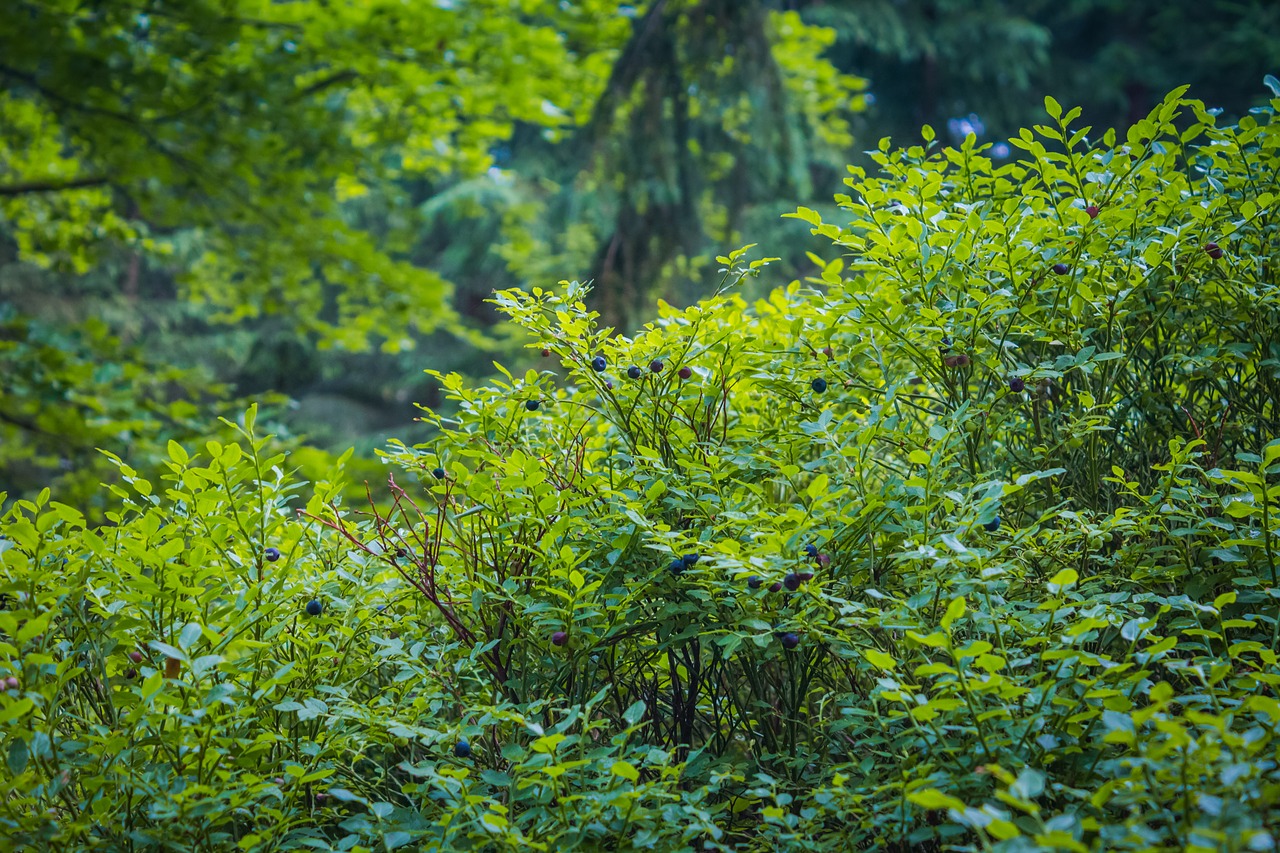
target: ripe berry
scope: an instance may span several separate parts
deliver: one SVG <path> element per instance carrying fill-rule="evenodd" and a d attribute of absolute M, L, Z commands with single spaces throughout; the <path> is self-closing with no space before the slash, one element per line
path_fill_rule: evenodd
<path fill-rule="evenodd" d="M 461 739 L 456 744 L 453 751 L 455 756 L 461 758 L 468 758 L 471 754 L 471 747 L 466 739 Z"/>
<path fill-rule="evenodd" d="M 1052 270 L 1056 275 L 1066 275 L 1070 270 L 1069 266 L 1064 263 L 1060 262 L 1053 265 Z"/>
<path fill-rule="evenodd" d="M 543 348 L 541 351 L 541 356 L 544 358 L 551 357 L 551 351 L 547 348 Z"/>
<path fill-rule="evenodd" d="M 776 593 L 782 589 L 782 584 L 779 582 L 774 582 L 769 586 L 769 591 Z"/>
<path fill-rule="evenodd" d="M 538 410 L 540 406 L 540 401 L 534 399 L 530 399 L 525 402 L 525 407 L 528 411 L 533 412 Z"/>
<path fill-rule="evenodd" d="M 700 558 L 700 555 L 695 553 L 690 553 L 682 556 L 681 561 L 686 568 L 692 567 L 697 564 Z"/>
<path fill-rule="evenodd" d="M 134 668 L 128 668 L 123 672 L 125 679 L 132 680 L 136 678 L 138 674 L 137 670 Z"/>
<path fill-rule="evenodd" d="M 802 572 L 796 573 L 798 578 L 800 582 L 807 582 L 813 579 L 814 573 L 805 571 L 807 572 Z"/>
<path fill-rule="evenodd" d="M 551 641 L 554 646 L 564 646 L 568 640 L 568 634 L 564 631 L 556 631 L 551 636 Z"/>
<path fill-rule="evenodd" d="M 1085 212 L 1089 215 L 1090 219 L 1096 219 L 1099 214 L 1099 208 L 1095 205 L 1090 205 L 1085 208 Z"/>
<path fill-rule="evenodd" d="M 1223 250 L 1215 242 L 1210 242 L 1204 245 L 1205 252 L 1213 259 L 1216 260 L 1222 258 L 1223 254 Z"/>
<path fill-rule="evenodd" d="M 686 567 L 685 563 L 682 558 L 677 557 L 669 564 L 668 569 L 673 575 L 679 575 L 683 573 Z"/>
<path fill-rule="evenodd" d="M 306 604 L 305 609 L 306 613 L 311 616 L 318 616 L 322 613 L 323 607 L 322 603 L 317 600 L 313 599 Z"/>
<path fill-rule="evenodd" d="M 140 663 L 143 659 L 143 654 L 137 650 L 129 652 L 128 656 L 131 661 L 135 663 Z"/>
<path fill-rule="evenodd" d="M 1014 393 L 1021 393 L 1025 388 L 1025 382 L 1023 378 L 1018 376 L 1014 376 L 1009 379 L 1008 384 L 1009 390 Z"/>
<path fill-rule="evenodd" d="M 269 547 L 265 549 L 264 554 L 265 559 L 269 562 L 275 562 L 279 560 L 281 553 L 277 547 Z"/>
<path fill-rule="evenodd" d="M 989 532 L 996 532 L 999 528 L 1001 524 L 1000 518 L 998 516 L 991 521 L 983 525 L 984 529 Z"/>
<path fill-rule="evenodd" d="M 681 380 L 686 380 L 690 379 L 692 375 L 692 369 L 686 366 L 679 369 L 678 375 Z"/>
<path fill-rule="evenodd" d="M 748 578 L 747 583 L 750 589 L 759 589 L 763 584 L 763 580 L 757 575 L 753 575 Z"/>
<path fill-rule="evenodd" d="M 627 371 L 628 378 L 635 380 L 640 378 L 642 374 L 641 368 L 637 366 L 630 366 Z"/>
<path fill-rule="evenodd" d="M 659 359 L 654 359 L 649 365 L 650 371 L 656 374 L 661 372 L 664 368 L 664 363 Z"/>
<path fill-rule="evenodd" d="M 831 558 L 829 555 L 824 553 L 819 555 L 816 559 L 819 566 L 825 567 L 830 564 Z"/>
<path fill-rule="evenodd" d="M 591 367 L 597 372 L 603 372 L 606 368 L 606 359 L 602 356 L 596 356 L 591 363 Z"/>
<path fill-rule="evenodd" d="M 829 360 L 834 359 L 834 351 L 832 347 L 828 345 L 823 349 L 823 353 Z"/>
<path fill-rule="evenodd" d="M 799 645 L 800 639 L 797 633 L 791 632 L 785 632 L 780 638 L 782 646 L 786 649 L 790 650 L 795 648 Z"/>
<path fill-rule="evenodd" d="M 806 555 L 811 558 L 816 558 L 820 553 L 816 545 L 810 543 L 805 546 L 804 550 Z"/>
<path fill-rule="evenodd" d="M 444 469 L 441 467 L 436 467 L 432 472 L 433 476 L 437 479 L 441 480 L 445 478 L 446 474 Z"/>
<path fill-rule="evenodd" d="M 822 393 L 826 391 L 827 387 L 827 382 L 823 377 L 819 377 L 812 380 L 811 385 L 812 390 L 816 393 Z"/>
<path fill-rule="evenodd" d="M 954 368 L 967 366 L 971 360 L 966 354 L 960 353 L 958 354 L 951 354 L 944 357 L 944 364 L 948 367 Z"/>
<path fill-rule="evenodd" d="M 794 591 L 799 588 L 801 581 L 800 577 L 795 573 L 788 573 L 784 578 L 784 586 L 790 591 Z"/>
<path fill-rule="evenodd" d="M 948 350 L 953 343 L 952 339 L 948 336 L 944 335 L 941 339 L 940 344 L 940 349 L 944 352 Z"/>
<path fill-rule="evenodd" d="M 607 380 L 605 384 L 606 389 L 610 391 L 613 390 L 614 386 L 613 382 L 611 380 Z"/>

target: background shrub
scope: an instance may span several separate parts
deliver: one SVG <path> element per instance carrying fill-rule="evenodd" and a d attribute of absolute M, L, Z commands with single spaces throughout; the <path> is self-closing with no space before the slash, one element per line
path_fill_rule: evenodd
<path fill-rule="evenodd" d="M 851 169 L 843 226 L 797 210 L 834 248 L 819 281 L 793 283 L 750 305 L 732 289 L 769 265 L 733 251 L 715 296 L 683 311 L 667 307 L 634 339 L 598 326 L 580 285 L 498 293 L 494 303 L 546 353 L 546 368 L 479 388 L 437 373 L 457 412 L 447 419 L 424 409 L 439 438 L 389 449 L 390 497 L 364 507 L 340 500 L 339 476 L 303 489 L 247 414 L 236 442 L 170 448 L 169 475 L 153 484 L 122 466 L 122 511 L 98 528 L 47 496 L 17 503 L 4 520 L 3 703 L 0 831 L 31 849 L 732 849 L 1271 849 L 1280 793 L 1277 681 L 1278 340 L 1276 197 L 1280 139 L 1268 112 L 1228 128 L 1178 90 L 1121 140 L 1074 126 L 1079 115 L 1047 100 L 1049 121 L 1012 140 L 1027 158 L 997 167 L 976 143 L 878 150 L 879 175 Z"/>

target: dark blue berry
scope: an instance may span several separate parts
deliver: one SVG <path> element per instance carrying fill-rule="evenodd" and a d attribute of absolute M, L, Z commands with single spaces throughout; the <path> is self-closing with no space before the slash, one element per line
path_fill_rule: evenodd
<path fill-rule="evenodd" d="M 306 604 L 305 609 L 306 613 L 311 616 L 318 616 L 322 613 L 323 607 L 322 603 L 320 601 L 313 599 Z"/>
<path fill-rule="evenodd" d="M 540 406 L 540 401 L 534 399 L 530 399 L 525 402 L 525 407 L 528 411 L 533 412 L 538 410 Z"/>
<path fill-rule="evenodd" d="M 783 586 L 781 582 L 774 582 L 769 586 L 769 591 L 775 593 L 780 591 Z"/>
<path fill-rule="evenodd" d="M 983 525 L 984 529 L 989 532 L 996 532 L 999 528 L 1001 524 L 1000 518 L 998 516 L 991 521 Z"/>
<path fill-rule="evenodd" d="M 686 568 L 686 564 L 682 558 L 677 557 L 669 564 L 668 569 L 672 574 L 679 575 L 683 573 Z"/>
<path fill-rule="evenodd" d="M 1052 270 L 1057 275 L 1065 275 L 1070 271 L 1070 267 L 1064 263 L 1060 262 L 1053 265 Z"/>
<path fill-rule="evenodd" d="M 695 553 L 690 553 L 682 556 L 681 561 L 686 568 L 692 567 L 697 564 L 700 558 L 700 555 Z"/>
<path fill-rule="evenodd" d="M 269 562 L 275 562 L 280 559 L 281 553 L 277 547 L 269 547 L 265 549 L 264 554 L 265 559 Z"/>
<path fill-rule="evenodd" d="M 782 646 L 786 649 L 789 650 L 796 648 L 799 644 L 800 640 L 799 635 L 793 632 L 787 632 L 782 634 L 780 638 Z"/>
<path fill-rule="evenodd" d="M 763 580 L 757 575 L 753 575 L 748 578 L 747 583 L 750 589 L 759 589 L 763 584 Z"/>
<path fill-rule="evenodd" d="M 596 356 L 591 363 L 591 367 L 597 372 L 603 372 L 606 368 L 606 359 L 602 356 Z"/>
<path fill-rule="evenodd" d="M 812 544 L 805 545 L 805 552 L 808 557 L 813 558 L 817 558 L 820 552 L 816 545 Z"/>
<path fill-rule="evenodd" d="M 635 380 L 640 378 L 642 374 L 641 368 L 637 366 L 632 366 L 627 370 L 627 374 L 630 379 Z"/>
<path fill-rule="evenodd" d="M 826 391 L 828 386 L 826 379 L 819 377 L 812 380 L 811 387 L 815 393 L 822 393 Z"/>
<path fill-rule="evenodd" d="M 445 478 L 446 474 L 444 469 L 441 467 L 436 467 L 432 472 L 433 476 L 437 479 L 441 480 Z"/>
<path fill-rule="evenodd" d="M 656 374 L 661 372 L 664 368 L 664 363 L 658 359 L 654 359 L 649 366 L 650 371 Z"/>
<path fill-rule="evenodd" d="M 471 748 L 467 740 L 461 738 L 454 747 L 454 756 L 461 758 L 468 758 L 471 754 Z"/>
<path fill-rule="evenodd" d="M 1010 391 L 1014 393 L 1021 393 L 1025 388 L 1025 382 L 1022 377 L 1014 376 L 1009 379 L 1008 386 Z"/>
<path fill-rule="evenodd" d="M 784 578 L 783 585 L 790 591 L 794 591 L 799 588 L 801 581 L 799 576 L 795 573 L 789 573 Z"/>

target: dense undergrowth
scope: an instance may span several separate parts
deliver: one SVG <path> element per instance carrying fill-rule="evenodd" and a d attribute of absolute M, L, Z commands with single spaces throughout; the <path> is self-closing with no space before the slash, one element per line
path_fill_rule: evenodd
<path fill-rule="evenodd" d="M 430 445 L 388 449 L 392 502 L 362 506 L 339 503 L 337 481 L 303 485 L 246 416 L 239 442 L 172 448 L 168 475 L 153 483 L 126 468 L 113 523 L 94 528 L 51 498 L 17 503 L 2 523 L 0 834 L 22 849 L 199 850 L 839 850 L 854 849 L 1269 850 L 1280 818 L 1279 663 L 1280 288 L 1276 280 L 1280 131 L 1265 114 L 1228 129 L 1178 91 L 1126 137 L 1091 140 L 1050 100 L 1050 122 L 1014 140 L 1026 159 L 997 167 L 975 145 L 879 150 L 880 175 L 851 174 L 843 226 L 797 212 L 834 245 L 820 281 L 792 284 L 749 306 L 732 287 L 769 266 L 733 252 L 717 295 L 683 311 L 662 305 L 659 320 L 631 339 L 595 326 L 581 287 L 497 294 L 496 303 L 546 354 L 546 369 L 478 388 L 440 376 L 457 409 Z"/>

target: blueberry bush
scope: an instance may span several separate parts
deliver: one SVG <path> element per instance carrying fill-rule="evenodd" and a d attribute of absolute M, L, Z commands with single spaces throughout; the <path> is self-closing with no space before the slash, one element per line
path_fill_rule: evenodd
<path fill-rule="evenodd" d="M 1280 102 L 1230 128 L 1179 90 L 1125 135 L 1096 135 L 1049 98 L 1047 121 L 1012 140 L 1023 159 L 997 166 L 972 139 L 959 147 L 879 145 L 874 175 L 852 168 L 839 224 L 803 208 L 794 214 L 830 245 L 819 275 L 748 303 L 739 284 L 769 276 L 769 260 L 740 249 L 722 258 L 724 281 L 712 297 L 683 310 L 661 304 L 658 319 L 630 338 L 598 325 L 581 284 L 496 294 L 495 305 L 526 332 L 540 368 L 477 387 L 436 373 L 453 405 L 448 416 L 423 409 L 437 436 L 425 445 L 388 447 L 386 497 L 346 501 L 340 475 L 302 484 L 248 411 L 235 440 L 169 448 L 168 474 L 152 483 L 122 463 L 109 524 L 93 525 L 48 494 L 15 503 L 3 520 L 0 560 L 0 834 L 22 850 L 222 850 L 1273 850 L 1280 819 L 1280 553 L 1280 247 L 1276 211 L 1280 181 Z"/>

